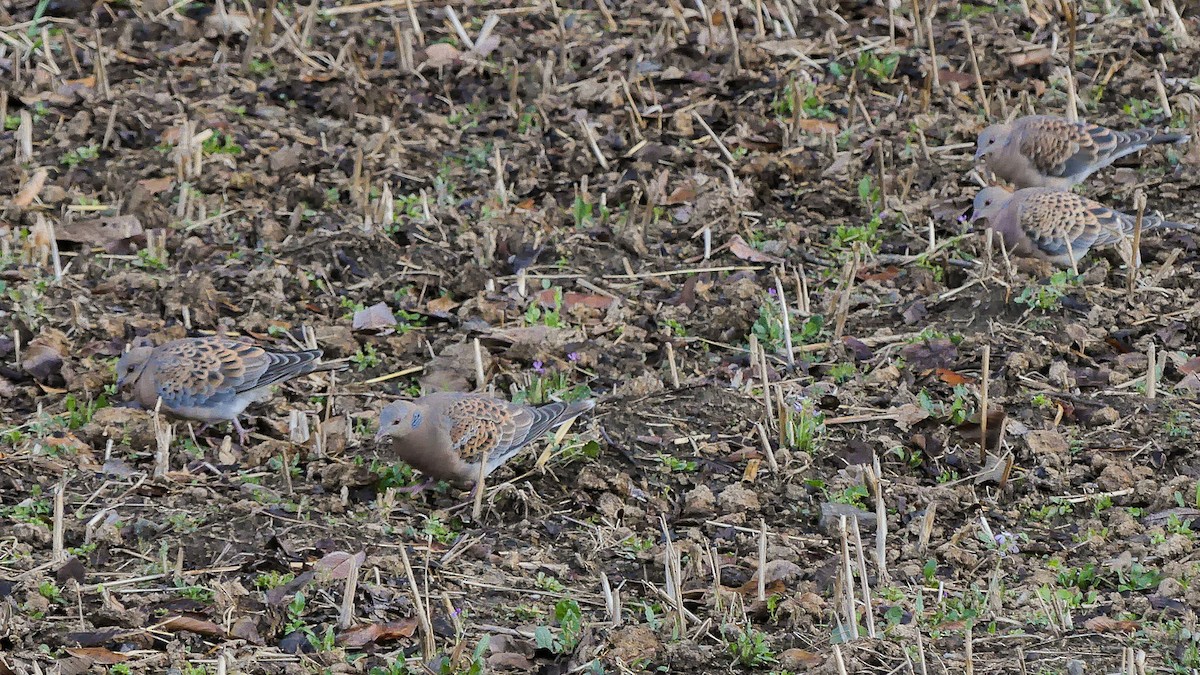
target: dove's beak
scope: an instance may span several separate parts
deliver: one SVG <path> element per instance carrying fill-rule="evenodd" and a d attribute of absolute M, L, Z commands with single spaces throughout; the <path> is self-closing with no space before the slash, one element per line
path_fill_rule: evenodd
<path fill-rule="evenodd" d="M 374 436 L 375 442 L 379 442 L 385 439 L 388 435 L 386 432 L 386 430 L 381 428 L 382 429 L 378 430 Z"/>

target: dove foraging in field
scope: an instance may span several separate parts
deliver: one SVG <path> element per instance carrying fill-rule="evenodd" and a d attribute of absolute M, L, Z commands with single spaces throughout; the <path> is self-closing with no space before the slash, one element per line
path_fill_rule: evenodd
<path fill-rule="evenodd" d="M 1093 247 L 1113 245 L 1129 247 L 1135 226 L 1136 217 L 1109 208 L 1095 201 L 1074 193 L 1047 188 L 1025 188 L 1012 193 L 1001 187 L 990 187 L 982 190 L 975 196 L 972 220 L 986 219 L 989 227 L 1000 233 L 1009 252 L 1045 260 L 1061 267 L 1072 267 Z M 1144 213 L 1142 231 L 1163 228 L 1197 230 L 1196 225 L 1168 221 L 1158 214 Z"/>
<path fill-rule="evenodd" d="M 1153 129 L 1144 129 L 1122 132 L 1083 122 L 1072 122 L 1058 117 L 1037 115 L 1019 118 L 1009 123 L 993 125 L 985 129 L 978 137 L 975 161 L 982 159 L 997 176 L 1013 184 L 1018 188 L 1043 187 L 1068 190 L 1095 172 L 1108 166 L 1121 157 L 1138 152 L 1150 145 L 1188 142 L 1189 135 L 1181 133 L 1161 133 Z"/>
<path fill-rule="evenodd" d="M 323 351 L 273 352 L 246 341 L 216 336 L 172 340 L 156 347 L 140 346 L 131 348 L 121 356 L 117 364 L 118 388 L 131 387 L 133 400 L 143 408 L 153 410 L 161 397 L 163 411 L 178 417 L 200 421 L 206 425 L 231 420 L 242 445 L 246 443 L 248 433 L 240 424 L 238 417 L 251 403 L 268 398 L 270 386 L 315 371 L 343 368 L 344 364 L 316 364 Z"/>
<path fill-rule="evenodd" d="M 483 394 L 445 392 L 431 394 L 412 401 L 395 401 L 381 411 L 376 441 L 391 439 L 391 454 L 429 477 L 426 483 L 407 489 L 415 492 L 440 479 L 464 485 L 478 480 L 482 455 L 487 453 L 484 475 L 488 475 L 530 443 L 594 407 L 595 399 L 588 399 L 570 404 L 558 402 L 536 407 L 515 404 Z"/>

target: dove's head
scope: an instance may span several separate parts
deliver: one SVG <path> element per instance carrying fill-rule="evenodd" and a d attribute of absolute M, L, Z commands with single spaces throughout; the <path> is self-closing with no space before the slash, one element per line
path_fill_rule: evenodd
<path fill-rule="evenodd" d="M 984 189 L 977 193 L 973 203 L 972 222 L 982 219 L 993 219 L 998 214 L 1012 194 L 1003 188 L 992 186 Z"/>
<path fill-rule="evenodd" d="M 976 162 L 988 154 L 1000 148 L 1003 144 L 1009 133 L 1009 126 L 1004 124 L 996 124 L 988 127 L 979 134 L 977 141 L 977 147 L 974 157 Z"/>
<path fill-rule="evenodd" d="M 378 431 L 375 436 L 376 441 L 380 441 L 386 438 L 401 438 L 417 430 L 425 423 L 423 411 L 420 406 L 408 401 L 396 401 L 383 408 L 380 414 Z"/>
<path fill-rule="evenodd" d="M 135 383 L 142 373 L 150 359 L 153 349 L 151 345 L 131 346 L 119 359 L 116 366 L 117 382 L 118 389 Z"/>

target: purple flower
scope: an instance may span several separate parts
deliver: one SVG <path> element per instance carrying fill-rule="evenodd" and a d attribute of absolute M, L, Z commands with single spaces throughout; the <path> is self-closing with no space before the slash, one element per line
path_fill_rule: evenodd
<path fill-rule="evenodd" d="M 580 356 L 578 352 L 571 352 L 566 356 L 570 362 L 576 362 L 579 360 Z"/>
<path fill-rule="evenodd" d="M 993 536 L 1002 557 L 1007 554 L 1015 554 L 1020 552 L 1017 542 L 1017 537 L 1007 531 L 1003 531 Z"/>
<path fill-rule="evenodd" d="M 772 296 L 776 296 L 777 292 L 775 288 L 768 288 L 768 294 Z"/>
<path fill-rule="evenodd" d="M 536 373 L 541 374 L 545 372 L 544 366 L 543 362 L 539 360 L 535 360 L 532 365 L 533 369 Z"/>
<path fill-rule="evenodd" d="M 967 221 L 967 215 L 964 213 L 957 218 L 957 223 L 962 223 Z"/>

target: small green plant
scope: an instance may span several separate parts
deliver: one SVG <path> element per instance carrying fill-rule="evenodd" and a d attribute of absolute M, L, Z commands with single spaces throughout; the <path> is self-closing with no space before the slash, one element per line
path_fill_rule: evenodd
<path fill-rule="evenodd" d="M 810 454 L 814 453 L 819 447 L 825 433 L 824 414 L 817 410 L 813 401 L 806 398 L 795 401 L 784 409 L 784 439 L 789 447 Z"/>
<path fill-rule="evenodd" d="M 306 609 L 307 603 L 305 595 L 302 591 L 297 591 L 286 607 L 287 621 L 285 630 L 289 633 L 299 630 L 306 630 L 307 626 L 302 617 Z"/>
<path fill-rule="evenodd" d="M 784 350 L 786 346 L 782 310 L 773 288 L 764 298 L 759 307 L 759 315 L 751 329 L 761 345 L 770 352 L 779 352 Z M 789 316 L 789 323 L 792 329 L 792 347 L 810 343 L 820 336 L 824 326 L 824 318 L 820 315 L 812 315 L 805 318 Z"/>
<path fill-rule="evenodd" d="M 55 604 L 63 604 L 63 599 L 61 589 L 53 581 L 47 580 L 40 583 L 38 587 L 38 591 L 41 596 Z"/>
<path fill-rule="evenodd" d="M 1050 502 L 1029 512 L 1029 516 L 1035 520 L 1044 521 L 1064 516 L 1073 513 L 1073 506 L 1069 503 L 1057 498 L 1052 498 Z"/>
<path fill-rule="evenodd" d="M 619 543 L 628 558 L 635 559 L 637 555 L 653 548 L 654 544 L 654 540 L 649 537 L 640 537 L 635 534 L 631 534 Z"/>
<path fill-rule="evenodd" d="M 172 513 L 167 517 L 167 521 L 172 527 L 175 532 L 186 534 L 194 533 L 197 530 L 199 525 L 195 518 L 184 511 L 177 511 Z"/>
<path fill-rule="evenodd" d="M 6 131 L 16 130 L 20 125 L 20 115 L 7 115 L 4 119 L 3 129 Z"/>
<path fill-rule="evenodd" d="M 249 64 L 249 69 L 251 73 L 255 75 L 264 76 L 272 72 L 274 68 L 274 63 L 268 60 L 252 59 Z"/>
<path fill-rule="evenodd" d="M 1171 418 L 1164 423 L 1164 430 L 1169 437 L 1175 438 L 1186 439 L 1191 438 L 1193 434 L 1192 425 L 1192 417 L 1187 411 L 1179 410 L 1172 413 Z"/>
<path fill-rule="evenodd" d="M 324 652 L 330 652 L 336 650 L 336 635 L 333 625 L 328 625 L 323 633 L 318 634 L 310 628 L 306 627 L 302 629 L 305 634 L 307 640 L 314 650 L 319 653 Z"/>
<path fill-rule="evenodd" d="M 535 631 L 535 640 L 539 648 L 545 649 L 557 654 L 567 654 L 572 653 L 577 645 L 582 634 L 582 613 L 579 603 L 571 598 L 563 598 L 556 603 L 554 614 L 559 630 L 557 636 L 548 626 L 539 626 Z"/>
<path fill-rule="evenodd" d="M 429 319 L 424 315 L 414 312 L 410 312 L 403 310 L 398 310 L 394 313 L 398 321 L 397 328 L 401 334 L 406 333 L 417 327 L 425 327 Z"/>
<path fill-rule="evenodd" d="M 781 95 L 776 97 L 772 105 L 774 111 L 777 117 L 784 118 L 791 118 L 795 113 L 798 101 L 801 114 L 806 118 L 825 120 L 832 120 L 836 117 L 820 97 L 816 93 L 816 85 L 808 82 L 801 93 L 793 82 L 786 85 Z"/>
<path fill-rule="evenodd" d="M 1162 574 L 1156 570 L 1144 566 L 1140 563 L 1134 562 L 1130 567 L 1129 571 L 1117 570 L 1118 578 L 1117 590 L 1121 592 L 1132 591 L 1143 591 L 1156 588 L 1162 580 Z"/>
<path fill-rule="evenodd" d="M 562 289 L 555 287 L 554 292 L 554 303 L 552 309 L 542 309 L 536 299 L 530 302 L 523 316 L 526 325 L 536 325 L 541 324 L 551 328 L 560 328 L 565 326 L 561 315 L 562 301 Z"/>
<path fill-rule="evenodd" d="M 1147 123 L 1162 115 L 1164 111 L 1147 100 L 1135 98 L 1127 101 L 1122 108 L 1123 112 L 1131 118 L 1135 122 L 1141 124 Z"/>
<path fill-rule="evenodd" d="M 769 643 L 766 634 L 751 627 L 742 630 L 736 628 L 732 639 L 726 647 L 734 659 L 734 664 L 753 668 L 770 665 L 776 663 L 777 659 Z"/>
<path fill-rule="evenodd" d="M 382 359 L 375 349 L 373 345 L 368 344 L 349 357 L 350 362 L 353 363 L 357 371 L 361 372 L 381 365 Z"/>
<path fill-rule="evenodd" d="M 872 51 L 868 50 L 860 53 L 854 68 L 876 82 L 882 83 L 891 79 L 898 65 L 900 54 L 888 54 L 881 58 Z"/>
<path fill-rule="evenodd" d="M 522 113 L 518 121 L 517 132 L 520 135 L 524 135 L 527 131 L 539 125 L 539 121 L 533 112 L 527 111 Z"/>
<path fill-rule="evenodd" d="M 218 154 L 238 155 L 243 153 L 243 148 L 235 142 L 232 136 L 221 132 L 216 132 L 202 143 L 202 151 L 207 155 Z"/>
<path fill-rule="evenodd" d="M 945 418 L 952 424 L 959 425 L 967 421 L 973 413 L 972 396 L 964 384 L 958 384 L 953 389 L 953 398 L 949 404 L 934 400 L 927 390 L 922 389 L 917 396 L 918 405 L 931 416 Z"/>
<path fill-rule="evenodd" d="M 539 571 L 534 581 L 535 587 L 548 592 L 557 593 L 561 593 L 566 590 L 566 586 L 553 576 L 547 575 L 543 572 Z"/>
<path fill-rule="evenodd" d="M 74 167 L 84 162 L 95 160 L 99 155 L 99 146 L 95 144 L 78 147 L 60 156 L 59 163 L 63 164 L 69 167 Z"/>
<path fill-rule="evenodd" d="M 867 509 L 867 500 L 870 493 L 868 489 L 865 485 L 854 485 L 846 488 L 839 492 L 829 494 L 829 498 L 831 502 L 848 504 L 863 510 Z"/>
<path fill-rule="evenodd" d="M 109 406 L 107 395 L 102 394 L 94 400 L 82 405 L 79 404 L 74 394 L 68 394 L 64 399 L 64 407 L 67 413 L 67 425 L 69 429 L 77 429 L 90 422 L 96 411 Z"/>
<path fill-rule="evenodd" d="M 655 458 L 670 472 L 683 472 L 688 473 L 696 471 L 698 464 L 694 461 L 680 458 L 660 452 Z"/>
<path fill-rule="evenodd" d="M 589 202 L 581 195 L 577 194 L 574 199 L 572 210 L 575 226 L 577 228 L 583 228 L 592 222 L 593 205 Z"/>
<path fill-rule="evenodd" d="M 663 324 L 667 327 L 672 335 L 679 337 L 687 337 L 687 328 L 677 320 L 672 318 L 669 318 L 664 320 Z"/>
<path fill-rule="evenodd" d="M 854 378 L 858 371 L 855 365 L 849 362 L 836 363 L 830 368 L 829 373 L 830 377 L 837 383 L 842 383 Z"/>
<path fill-rule="evenodd" d="M 1081 278 L 1070 270 L 1061 270 L 1056 272 L 1044 283 L 1025 287 L 1014 301 L 1019 304 L 1023 304 L 1029 307 L 1044 310 L 1051 310 L 1057 308 L 1061 305 L 1061 299 L 1067 295 L 1071 287 L 1078 286 Z"/>
<path fill-rule="evenodd" d="M 878 252 L 883 240 L 878 233 L 881 225 L 880 215 L 876 214 L 864 225 L 853 226 L 839 225 L 835 228 L 832 245 L 842 256 L 846 255 L 852 248 L 855 243 L 859 243 L 872 252 Z M 869 182 L 865 184 L 868 188 L 864 201 L 872 202 L 877 198 L 878 190 L 870 186 Z M 864 183 L 860 181 L 860 197 L 863 197 L 863 189 Z"/>
<path fill-rule="evenodd" d="M 458 537 L 458 533 L 449 525 L 445 523 L 439 518 L 435 516 L 431 516 L 426 519 L 423 529 L 423 532 L 434 540 L 444 544 L 448 544 L 453 542 Z"/>
<path fill-rule="evenodd" d="M 293 573 L 270 570 L 259 574 L 254 581 L 254 585 L 257 589 L 265 591 L 280 587 L 292 582 L 296 578 Z"/>
<path fill-rule="evenodd" d="M 881 191 L 875 184 L 871 175 L 864 175 L 859 181 L 857 185 L 857 191 L 860 200 L 868 210 L 873 211 L 878 203 L 882 201 Z M 877 213 L 875 218 L 879 217 Z"/>
<path fill-rule="evenodd" d="M 118 663 L 111 666 L 108 670 L 110 675 L 132 675 L 131 667 L 125 663 Z"/>
<path fill-rule="evenodd" d="M 182 585 L 180 582 L 177 587 L 181 596 L 195 601 L 207 603 L 212 601 L 214 596 L 213 591 L 203 586 L 189 585 Z"/>
<path fill-rule="evenodd" d="M 40 485 L 34 484 L 30 491 L 30 497 L 12 507 L 7 510 L 7 516 L 13 520 L 19 522 L 48 526 L 47 519 L 52 512 L 52 505 L 50 501 L 42 496 L 43 491 Z"/>
<path fill-rule="evenodd" d="M 136 266 L 144 269 L 155 270 L 165 270 L 169 268 L 164 256 L 162 259 L 148 249 L 139 249 L 136 253 L 136 258 L 132 263 Z M 163 254 L 165 257 L 165 250 Z"/>

